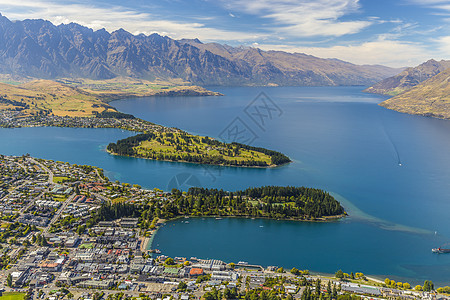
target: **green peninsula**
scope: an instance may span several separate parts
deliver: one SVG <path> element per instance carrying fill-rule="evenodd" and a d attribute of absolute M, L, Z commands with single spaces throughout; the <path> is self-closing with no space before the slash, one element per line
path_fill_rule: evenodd
<path fill-rule="evenodd" d="M 104 203 L 92 218 L 90 222 L 109 221 L 117 218 L 130 217 L 140 217 L 142 229 L 151 229 L 154 218 L 167 220 L 184 216 L 207 216 L 248 217 L 289 220 L 322 221 L 344 217 L 346 213 L 340 202 L 325 191 L 318 189 L 304 187 L 282 186 L 265 186 L 263 187 L 253 187 L 243 190 L 232 192 L 221 190 L 196 187 L 192 187 L 186 192 L 182 192 L 176 189 L 172 190 L 166 201 L 156 200 L 132 204 L 128 202 L 112 202 Z"/>
<path fill-rule="evenodd" d="M 129 156 L 149 159 L 186 162 L 215 165 L 247 167 L 273 167 L 285 164 L 291 161 L 287 156 L 279 152 L 263 148 L 250 146 L 238 143 L 224 143 L 212 138 L 192 135 L 182 131 L 176 131 L 174 128 L 174 132 L 156 132 L 141 134 L 121 140 L 116 143 L 110 143 L 107 148 L 110 153 L 118 155 Z"/>

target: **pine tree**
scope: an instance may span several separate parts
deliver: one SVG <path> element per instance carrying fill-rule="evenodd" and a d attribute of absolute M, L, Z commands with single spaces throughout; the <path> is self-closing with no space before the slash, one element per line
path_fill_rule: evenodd
<path fill-rule="evenodd" d="M 315 293 L 318 298 L 321 294 L 321 280 L 319 279 L 316 280 Z"/>
<path fill-rule="evenodd" d="M 6 282 L 7 282 L 7 286 L 10 287 L 12 287 L 12 275 L 10 274 L 8 274 Z"/>
<path fill-rule="evenodd" d="M 332 298 L 333 297 L 335 299 L 337 299 L 337 293 L 336 284 L 333 284 Z"/>

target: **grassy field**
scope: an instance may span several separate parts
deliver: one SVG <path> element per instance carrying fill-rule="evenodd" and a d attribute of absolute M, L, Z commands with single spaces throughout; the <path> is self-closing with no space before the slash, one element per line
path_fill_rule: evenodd
<path fill-rule="evenodd" d="M 220 94 L 209 91 L 201 87 L 195 86 L 190 86 L 188 82 L 179 81 L 170 82 L 158 80 L 152 81 L 127 77 L 116 77 L 116 78 L 105 80 L 94 80 L 81 78 L 69 79 L 58 79 L 59 82 L 69 86 L 83 90 L 102 99 L 104 101 L 109 101 L 129 97 L 157 96 L 158 95 L 184 94 L 197 93 L 204 95 L 220 95 Z"/>
<path fill-rule="evenodd" d="M 53 195 L 53 200 L 55 201 L 64 202 L 68 197 L 65 195 Z"/>
<path fill-rule="evenodd" d="M 55 176 L 54 178 L 53 176 L 53 182 L 56 183 L 61 183 L 66 180 L 71 179 L 68 177 L 59 177 Z"/>
<path fill-rule="evenodd" d="M 54 115 L 61 116 L 82 117 L 94 115 L 95 112 L 101 112 L 105 110 L 115 111 L 115 109 L 103 102 L 96 96 L 78 89 L 73 88 L 60 83 L 48 80 L 38 80 L 18 85 L 11 85 L 0 83 L 0 109 L 4 109 L 21 110 L 26 115 L 32 115 L 53 113 Z"/>
<path fill-rule="evenodd" d="M 4 293 L 1 297 L 0 295 L 0 300 L 23 300 L 25 296 L 25 293 L 13 292 L 9 292 L 11 293 Z"/>
<path fill-rule="evenodd" d="M 251 150 L 241 149 L 238 150 L 230 144 L 217 146 L 218 145 L 212 145 L 204 141 L 204 138 L 188 134 L 174 133 L 166 134 L 168 133 L 157 133 L 155 139 L 144 141 L 138 146 L 134 148 L 138 156 L 149 157 L 160 154 L 165 155 L 179 155 L 181 158 L 183 155 L 216 157 L 219 156 L 228 161 L 235 161 L 239 162 L 252 160 L 253 161 L 261 161 L 269 165 L 271 164 L 271 157 L 263 153 Z"/>
<path fill-rule="evenodd" d="M 119 77 L 107 80 L 73 79 L 58 79 L 58 81 L 44 80 L 34 80 L 14 81 L 14 77 L 5 77 L 0 75 L 0 110 L 20 110 L 24 116 L 44 114 L 53 114 L 58 116 L 81 117 L 89 117 L 104 111 L 116 111 L 113 107 L 107 104 L 108 101 L 130 97 L 188 95 L 221 95 L 197 86 L 179 85 L 184 83 L 173 83 L 158 81 L 153 82 L 125 77 Z"/>
<path fill-rule="evenodd" d="M 81 89 L 104 98 L 115 97 L 122 97 L 128 95 L 137 95 L 135 96 L 151 94 L 155 91 L 172 88 L 176 86 L 176 85 L 160 81 L 152 82 L 145 80 L 136 79 L 125 77 L 118 77 L 113 79 L 103 80 L 94 80 L 81 78 L 69 79 L 59 79 L 58 82 L 59 82 L 72 87 Z"/>

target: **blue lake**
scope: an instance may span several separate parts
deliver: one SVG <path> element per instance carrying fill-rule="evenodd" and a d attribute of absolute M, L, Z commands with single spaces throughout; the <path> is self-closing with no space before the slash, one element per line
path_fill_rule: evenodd
<path fill-rule="evenodd" d="M 310 223 L 241 219 L 190 219 L 188 224 L 178 221 L 170 222 L 158 232 L 154 242 L 163 253 L 173 256 L 213 257 L 230 261 L 243 260 L 262 265 L 278 265 L 333 273 L 341 267 L 345 272 L 357 271 L 382 276 L 387 275 L 415 283 L 430 279 L 437 283 L 450 285 L 450 255 L 433 255 L 430 249 L 450 241 L 450 121 L 406 115 L 387 110 L 377 105 L 385 97 L 361 93 L 362 87 L 210 88 L 227 95 L 223 97 L 162 97 L 130 99 L 112 102 L 119 110 L 159 124 L 181 128 L 189 132 L 229 140 L 237 128 L 241 136 L 252 144 L 280 151 L 291 157 L 293 163 L 278 168 L 262 169 L 224 167 L 207 167 L 193 164 L 160 162 L 107 155 L 103 148 L 110 142 L 133 134 L 113 129 L 31 128 L 0 130 L 0 153 L 17 155 L 27 153 L 38 157 L 84 164 L 92 164 L 104 168 L 111 179 L 170 190 L 173 186 L 186 189 L 193 185 L 234 190 L 263 185 L 301 185 L 327 189 L 341 201 L 351 216 L 342 221 L 330 223 Z"/>

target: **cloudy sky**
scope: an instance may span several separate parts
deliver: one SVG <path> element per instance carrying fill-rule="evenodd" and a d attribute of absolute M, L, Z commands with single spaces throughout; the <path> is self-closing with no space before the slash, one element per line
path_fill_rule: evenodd
<path fill-rule="evenodd" d="M 154 32 L 177 39 L 186 38 L 198 38 L 204 42 L 218 42 L 236 46 L 240 45 L 256 47 L 266 50 L 270 49 L 305 53 L 326 58 L 337 58 L 359 64 L 381 64 L 396 67 L 417 65 L 431 58 L 438 59 L 450 59 L 450 0 L 195 0 L 76 0 L 72 1 L 60 0 L 22 0 L 18 1 L 0 0 L 0 13 L 12 20 L 20 20 L 28 18 L 43 18 L 56 24 L 76 22 L 94 29 L 106 28 L 109 32 L 122 28 L 134 34 L 150 34 Z"/>

